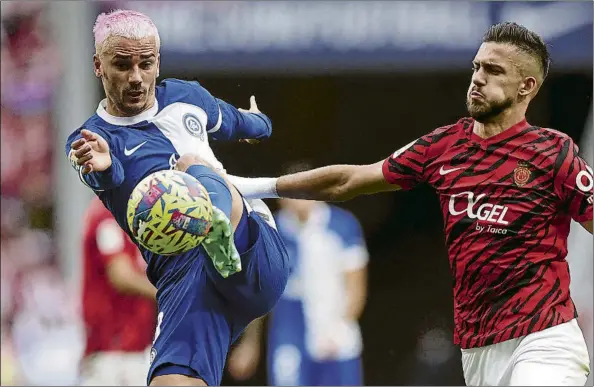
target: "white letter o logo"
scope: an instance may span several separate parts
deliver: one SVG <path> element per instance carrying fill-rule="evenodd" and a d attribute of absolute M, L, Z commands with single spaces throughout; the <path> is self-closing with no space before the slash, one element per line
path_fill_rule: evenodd
<path fill-rule="evenodd" d="M 576 184 L 579 189 L 584 192 L 589 193 L 594 187 L 594 180 L 591 168 L 587 167 L 587 170 L 583 170 L 578 173 L 576 177 Z M 586 182 L 588 183 L 584 184 L 584 180 L 588 181 Z"/>

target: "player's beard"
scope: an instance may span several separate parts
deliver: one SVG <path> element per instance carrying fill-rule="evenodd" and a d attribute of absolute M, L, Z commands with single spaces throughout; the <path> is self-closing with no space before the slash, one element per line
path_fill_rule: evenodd
<path fill-rule="evenodd" d="M 467 108 L 469 113 L 472 118 L 479 122 L 488 122 L 490 121 L 512 106 L 514 102 L 512 98 L 507 98 L 503 100 L 490 102 L 486 102 L 483 100 L 479 100 L 477 101 L 473 100 L 468 96 L 466 102 Z"/>
<path fill-rule="evenodd" d="M 151 85 L 148 90 L 144 92 L 140 99 L 137 103 L 128 103 L 127 98 L 127 92 L 132 90 L 129 88 L 122 87 L 116 80 L 111 78 L 108 74 L 103 74 L 102 79 L 103 84 L 106 96 L 110 99 L 119 113 L 125 116 L 134 116 L 139 114 L 146 110 L 151 97 L 154 97 L 154 90 L 155 84 Z"/>

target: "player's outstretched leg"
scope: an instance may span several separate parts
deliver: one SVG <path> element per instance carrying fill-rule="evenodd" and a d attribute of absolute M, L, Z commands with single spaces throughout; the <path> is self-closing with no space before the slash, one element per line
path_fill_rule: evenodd
<path fill-rule="evenodd" d="M 176 165 L 176 169 L 189 174 L 196 178 L 208 191 L 213 207 L 213 224 L 211 230 L 202 244 L 220 275 L 225 278 L 234 273 L 241 271 L 241 260 L 234 242 L 234 231 L 240 221 L 243 210 L 242 199 L 235 189 L 230 189 L 229 183 L 203 160 L 199 156 L 192 154 L 186 154 L 181 156 Z"/>
<path fill-rule="evenodd" d="M 229 239 L 225 239 L 223 244 L 216 240 L 209 246 L 202 242 L 208 254 L 218 254 L 217 247 L 234 243 L 234 251 L 238 253 L 242 271 L 228 277 L 217 274 L 209 264 L 205 267 L 217 290 L 223 295 L 234 315 L 236 321 L 243 321 L 237 326 L 246 325 L 254 319 L 269 312 L 278 300 L 286 285 L 290 268 L 288 256 L 284 245 L 276 229 L 272 215 L 263 201 L 252 201 L 248 204 L 233 185 L 224 177 L 218 174 L 198 156 L 191 154 L 181 156 L 175 168 L 186 172 L 198 179 L 211 194 L 213 205 L 221 209 L 231 221 L 233 232 Z M 221 272 L 215 265 L 216 271 Z"/>
<path fill-rule="evenodd" d="M 229 344 L 235 341 L 250 321 L 266 313 L 275 305 L 285 288 L 290 270 L 288 255 L 269 211 L 263 202 L 248 204 L 233 185 L 196 155 L 184 155 L 178 161 L 176 168 L 197 178 L 210 194 L 213 207 L 217 207 L 226 221 L 221 227 L 221 237 L 218 244 L 228 251 L 235 251 L 238 255 L 243 269 L 226 278 L 206 259 L 185 260 L 183 274 L 169 277 L 163 287 L 171 287 L 172 291 L 158 293 L 161 322 L 158 327 L 152 350 L 154 354 L 148 377 L 149 385 L 218 385 L 221 380 Z M 217 261 L 217 252 L 203 244 L 207 254 L 213 254 L 213 264 Z M 200 257 L 204 254 L 201 248 Z M 218 245 L 213 241 L 212 246 Z"/>

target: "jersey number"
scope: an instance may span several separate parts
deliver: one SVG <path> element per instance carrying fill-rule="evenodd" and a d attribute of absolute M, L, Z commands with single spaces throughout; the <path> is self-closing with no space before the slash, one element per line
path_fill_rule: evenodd
<path fill-rule="evenodd" d="M 160 334 L 161 330 L 161 326 L 163 318 L 163 312 L 160 312 L 158 315 L 157 319 L 157 323 L 154 337 L 153 344 L 154 345 L 157 339 Z"/>

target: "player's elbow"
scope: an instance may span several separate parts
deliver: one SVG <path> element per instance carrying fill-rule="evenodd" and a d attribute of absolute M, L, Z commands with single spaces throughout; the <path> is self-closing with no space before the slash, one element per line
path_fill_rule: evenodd
<path fill-rule="evenodd" d="M 360 195 L 359 188 L 359 180 L 357 176 L 357 166 L 346 166 L 340 175 L 336 185 L 334 185 L 331 191 L 332 201 L 336 201 L 341 202 L 350 200 Z"/>
<path fill-rule="evenodd" d="M 328 201 L 338 202 L 349 201 L 357 196 L 349 186 L 347 181 L 335 187 L 329 192 L 329 196 L 330 196 Z"/>
<path fill-rule="evenodd" d="M 335 195 L 338 201 L 346 201 L 362 195 L 367 195 L 396 189 L 398 186 L 389 184 L 385 181 L 382 170 L 382 162 L 366 165 L 349 165 L 341 167 L 338 182 L 335 186 Z"/>

